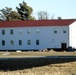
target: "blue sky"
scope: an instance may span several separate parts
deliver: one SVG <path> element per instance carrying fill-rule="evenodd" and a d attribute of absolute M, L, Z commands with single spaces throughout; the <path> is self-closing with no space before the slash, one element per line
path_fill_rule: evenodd
<path fill-rule="evenodd" d="M 53 14 L 55 19 L 56 18 L 59 16 L 63 18 L 64 19 L 72 18 L 76 18 L 76 0 L 24 0 L 27 4 L 28 5 L 33 8 L 33 12 L 32 15 L 36 17 L 37 17 L 38 10 L 39 11 L 47 11 L 49 15 L 49 17 L 50 19 Z M 7 7 L 10 7 L 14 9 L 12 10 L 17 10 L 14 8 L 17 8 L 15 7 L 20 5 L 18 4 L 23 2 L 23 0 L 0 0 L 0 9 Z"/>

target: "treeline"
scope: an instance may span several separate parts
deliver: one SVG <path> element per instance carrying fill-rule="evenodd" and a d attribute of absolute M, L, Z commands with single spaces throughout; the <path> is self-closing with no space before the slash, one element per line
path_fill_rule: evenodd
<path fill-rule="evenodd" d="M 16 11 L 11 8 L 7 7 L 6 7 L 2 9 L 0 9 L 0 21 L 6 21 L 4 20 L 9 21 L 23 20 L 35 20 L 35 16 L 34 18 L 32 15 L 33 10 L 32 7 L 28 6 L 27 3 L 23 1 L 22 3 L 19 3 L 19 7 L 16 7 Z M 46 20 L 50 18 L 48 16 L 50 15 L 45 11 L 40 11 L 36 14 L 38 15 L 38 20 Z M 55 18 L 54 17 L 54 15 L 52 15 L 51 19 Z M 61 19 L 61 17 L 57 17 L 60 19 Z"/>
<path fill-rule="evenodd" d="M 26 4 L 27 3 L 23 1 L 23 3 L 19 3 L 19 7 L 16 7 L 16 11 L 11 8 L 7 7 L 6 7 L 2 9 L 0 9 L 0 20 L 5 20 L 9 21 L 14 20 L 32 20 L 36 19 L 32 16 L 31 15 L 33 11 L 33 9 L 29 6 Z"/>

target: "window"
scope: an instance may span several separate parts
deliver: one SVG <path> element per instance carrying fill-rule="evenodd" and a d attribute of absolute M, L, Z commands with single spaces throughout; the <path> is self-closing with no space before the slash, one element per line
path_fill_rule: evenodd
<path fill-rule="evenodd" d="M 19 40 L 19 45 L 22 45 L 22 40 Z"/>
<path fill-rule="evenodd" d="M 27 34 L 30 34 L 31 33 L 31 29 L 28 29 L 27 32 Z"/>
<path fill-rule="evenodd" d="M 27 43 L 29 46 L 31 44 L 31 40 L 28 40 Z"/>
<path fill-rule="evenodd" d="M 10 32 L 11 35 L 13 35 L 13 29 L 11 29 Z"/>
<path fill-rule="evenodd" d="M 39 45 L 39 40 L 36 40 L 36 45 Z"/>
<path fill-rule="evenodd" d="M 2 35 L 5 35 L 5 30 L 2 30 Z"/>
<path fill-rule="evenodd" d="M 39 34 L 39 29 L 36 29 L 36 34 Z"/>
<path fill-rule="evenodd" d="M 13 45 L 13 40 L 11 40 L 10 43 L 10 45 Z"/>
<path fill-rule="evenodd" d="M 63 30 L 63 33 L 66 33 L 66 30 Z"/>
<path fill-rule="evenodd" d="M 5 40 L 2 40 L 2 45 L 5 45 Z"/>
<path fill-rule="evenodd" d="M 19 30 L 19 34 L 22 34 L 22 30 Z"/>
<path fill-rule="evenodd" d="M 55 30 L 54 33 L 57 33 L 57 30 Z"/>

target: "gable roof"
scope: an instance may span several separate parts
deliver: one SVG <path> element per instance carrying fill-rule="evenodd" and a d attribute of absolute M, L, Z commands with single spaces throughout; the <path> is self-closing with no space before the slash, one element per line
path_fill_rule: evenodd
<path fill-rule="evenodd" d="M 76 21 L 76 19 L 63 19 L 61 20 L 35 20 L 21 21 L 6 21 L 0 22 L 0 28 L 5 27 L 31 27 L 44 26 L 68 26 L 74 22 Z"/>

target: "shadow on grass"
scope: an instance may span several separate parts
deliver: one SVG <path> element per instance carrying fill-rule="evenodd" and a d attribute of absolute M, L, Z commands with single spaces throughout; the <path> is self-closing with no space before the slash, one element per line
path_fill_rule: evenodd
<path fill-rule="evenodd" d="M 29 69 L 33 67 L 37 67 L 44 66 L 52 64 L 55 64 L 64 63 L 76 61 L 76 58 L 49 58 L 47 55 L 48 58 L 43 57 L 45 58 L 11 58 L 10 60 L 10 58 L 6 60 L 0 60 L 0 70 L 7 71 L 7 70 L 12 71 L 18 70 Z"/>

